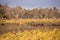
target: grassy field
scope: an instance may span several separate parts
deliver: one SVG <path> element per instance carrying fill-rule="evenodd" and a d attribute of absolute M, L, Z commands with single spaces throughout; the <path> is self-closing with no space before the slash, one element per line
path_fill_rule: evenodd
<path fill-rule="evenodd" d="M 6 22 L 4 23 L 22 23 L 20 24 L 24 23 L 33 22 L 31 21 L 36 22 L 39 23 L 37 22 L 44 23 L 52 23 L 59 22 L 60 24 L 60 19 L 13 19 L 9 20 L 2 20 Z"/>
<path fill-rule="evenodd" d="M 60 40 L 60 30 L 56 29 L 50 30 L 46 28 L 45 30 L 43 29 L 44 30 L 38 29 L 34 29 L 30 31 L 26 30 L 23 31 L 25 32 L 19 31 L 18 32 L 14 34 L 14 33 L 9 32 L 1 36 L 0 34 L 0 40 Z"/>
<path fill-rule="evenodd" d="M 36 29 L 27 30 L 25 29 L 24 31 L 18 30 L 15 34 L 15 31 L 12 32 L 14 33 L 10 32 L 4 33 L 2 36 L 0 33 L 0 40 L 60 40 L 60 29 L 56 28 L 51 29 L 48 27 L 43 27 L 39 28 L 38 26 L 38 29 L 36 25 Z M 43 23 L 48 23 L 46 24 L 51 23 L 60 23 L 60 19 L 12 19 L 10 20 L 3 20 L 5 24 L 6 23 L 18 23 L 23 24 L 33 22 L 40 23 L 38 22 Z M 14 29 L 13 25 L 12 27 L 8 27 L 7 29 Z M 26 25 L 22 26 L 23 28 L 26 27 L 30 28 L 30 26 L 24 26 Z M 32 25 L 32 27 L 33 27 L 33 26 Z M 6 28 L 6 27 L 5 26 L 5 28 Z M 15 26 L 15 28 L 16 28 L 16 27 Z M 18 28 L 19 30 L 19 27 Z M 6 29 L 6 31 L 7 31 L 7 30 Z"/>

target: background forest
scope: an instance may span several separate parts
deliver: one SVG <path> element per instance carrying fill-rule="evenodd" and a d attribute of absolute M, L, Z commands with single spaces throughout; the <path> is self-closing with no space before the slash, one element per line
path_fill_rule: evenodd
<path fill-rule="evenodd" d="M 29 9 L 25 9 L 20 6 L 17 6 L 12 8 L 6 5 L 4 5 L 0 4 L 0 19 L 12 19 L 25 18 L 31 18 L 32 19 L 33 18 L 44 19 L 42 18 L 47 19 L 45 18 L 50 19 L 55 19 L 60 18 L 60 13 L 59 9 L 55 7 L 51 8 L 39 8 Z"/>

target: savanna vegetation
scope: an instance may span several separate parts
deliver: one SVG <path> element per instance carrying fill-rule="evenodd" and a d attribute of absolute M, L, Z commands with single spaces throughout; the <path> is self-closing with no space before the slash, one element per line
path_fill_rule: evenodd
<path fill-rule="evenodd" d="M 30 10 L 29 8 L 28 10 L 23 8 L 19 6 L 18 6 L 12 8 L 6 5 L 4 5 L 0 4 L 0 40 L 60 40 L 60 13 L 59 9 L 55 7 L 51 8 L 35 8 Z"/>
<path fill-rule="evenodd" d="M 29 30 L 25 30 L 22 32 L 23 31 L 19 31 L 16 33 L 15 34 L 10 32 L 6 33 L 3 35 L 1 36 L 0 34 L 0 40 L 60 40 L 60 29 L 56 29 L 50 30 L 47 28 L 43 29 L 38 29 L 27 31 Z"/>
<path fill-rule="evenodd" d="M 44 18 L 47 19 L 55 19 L 60 18 L 60 13 L 59 9 L 55 7 L 51 8 L 36 8 L 29 10 L 30 9 L 27 10 L 19 6 L 14 7 L 12 8 L 6 5 L 1 5 L 0 3 L 0 18 L 4 19 L 2 18 L 8 19 L 12 19 L 25 18 L 34 19 L 32 18 L 44 19 Z"/>

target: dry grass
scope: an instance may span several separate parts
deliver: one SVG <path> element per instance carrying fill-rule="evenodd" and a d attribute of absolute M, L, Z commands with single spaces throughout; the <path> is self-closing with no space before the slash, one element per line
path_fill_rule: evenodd
<path fill-rule="evenodd" d="M 17 31 L 19 32 L 13 33 L 9 32 L 2 35 L 0 35 L 0 40 L 60 40 L 60 29 L 56 28 L 52 30 L 48 30 L 50 29 L 45 27 L 40 29 L 39 28 L 35 29 L 31 29 L 30 31 L 26 30 L 23 31 L 23 32 L 20 30 Z M 20 24 L 32 22 L 33 20 L 33 22 L 37 22 L 38 24 L 38 22 L 43 23 L 60 23 L 60 19 L 18 19 L 14 20 L 16 19 L 12 19 L 10 20 L 2 20 L 6 23 L 20 23 Z M 30 26 L 25 26 L 28 27 Z"/>
<path fill-rule="evenodd" d="M 53 22 L 51 23 L 56 22 L 60 22 L 60 19 L 18 19 L 14 20 L 16 19 L 13 19 L 9 20 L 4 20 L 6 24 L 7 23 L 22 23 L 20 24 L 25 23 L 26 23 L 34 21 L 35 22 L 45 23 L 49 23 Z"/>
<path fill-rule="evenodd" d="M 37 29 L 36 30 L 34 29 L 30 31 L 26 30 L 24 32 L 20 31 L 18 31 L 18 32 L 14 34 L 9 32 L 10 33 L 3 34 L 5 35 L 0 36 L 0 40 L 60 40 L 60 30 L 56 29 L 52 30 L 50 30 L 46 28 L 45 30 Z"/>

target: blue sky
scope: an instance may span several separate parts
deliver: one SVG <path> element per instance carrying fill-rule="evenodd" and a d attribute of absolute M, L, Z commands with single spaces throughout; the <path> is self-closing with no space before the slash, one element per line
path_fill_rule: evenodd
<path fill-rule="evenodd" d="M 39 8 L 50 7 L 57 6 L 55 7 L 60 8 L 60 0 L 0 0 L 0 3 L 3 4 L 8 4 L 9 6 L 13 7 L 17 5 L 17 6 L 21 6 L 25 8 Z"/>

